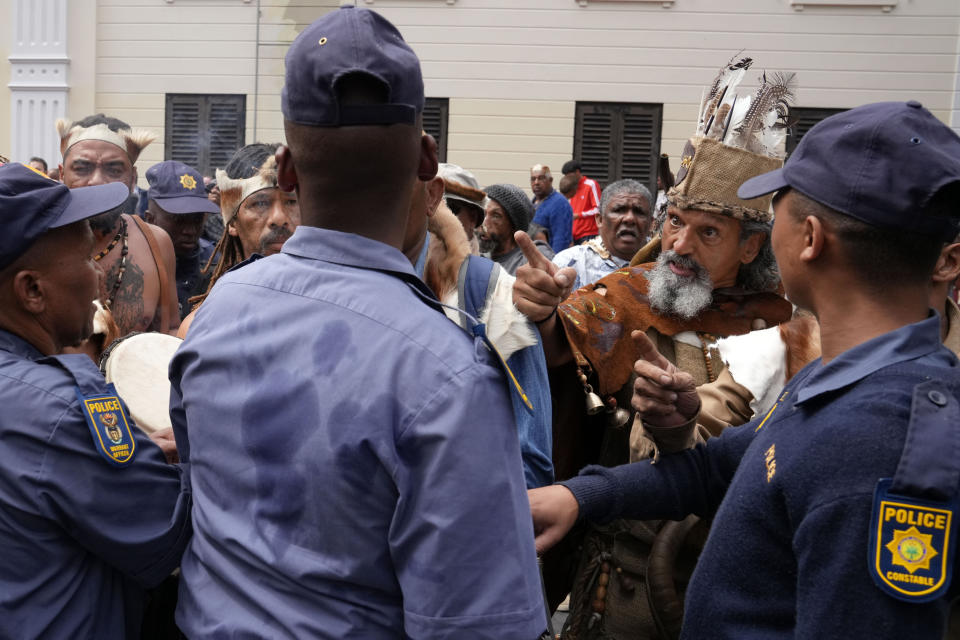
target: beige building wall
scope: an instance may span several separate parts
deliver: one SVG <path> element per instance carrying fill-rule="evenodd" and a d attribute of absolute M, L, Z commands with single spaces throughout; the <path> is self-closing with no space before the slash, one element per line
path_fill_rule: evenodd
<path fill-rule="evenodd" d="M 165 94 L 170 93 L 225 93 L 246 95 L 246 141 L 282 141 L 283 135 L 279 107 L 279 96 L 283 81 L 283 56 L 289 44 L 304 26 L 335 6 L 336 0 L 308 2 L 261 0 L 259 25 L 256 0 L 97 0 L 96 44 L 96 94 L 94 110 L 118 117 L 134 126 L 146 127 L 158 133 L 159 139 L 145 150 L 138 163 L 143 187 L 146 168 L 164 159 Z"/>
<path fill-rule="evenodd" d="M 527 186 L 529 165 L 544 161 L 556 169 L 572 155 L 575 105 L 578 100 L 663 103 L 662 150 L 676 157 L 692 128 L 701 92 L 721 63 L 742 48 L 757 61 L 748 76 L 751 84 L 763 69 L 798 71 L 798 106 L 849 107 L 871 101 L 918 99 L 945 121 L 960 129 L 960 2 L 956 0 L 878 0 L 875 6 L 856 6 L 859 0 L 808 0 L 801 12 L 793 0 L 413 0 L 355 0 L 393 20 L 422 59 L 427 96 L 450 98 L 448 159 L 474 170 L 483 184 L 504 180 Z M 342 0 L 262 0 L 258 28 L 256 0 L 69 0 L 70 85 L 68 111 L 72 118 L 101 110 L 161 135 L 140 159 L 140 172 L 163 157 L 165 93 L 242 93 L 247 95 L 246 142 L 282 140 L 279 100 L 286 46 L 304 26 Z M 0 2 L 0 25 L 9 9 L 9 2 Z M 0 115 L 9 115 L 9 97 L 0 103 Z"/>
<path fill-rule="evenodd" d="M 429 0 L 376 0 L 370 5 L 393 21 L 421 56 L 429 96 L 450 97 L 448 158 L 475 170 L 483 183 L 504 180 L 527 186 L 529 165 L 546 161 L 556 168 L 572 155 L 575 101 L 663 103 L 662 151 L 677 157 L 692 131 L 702 91 L 725 60 L 742 48 L 757 61 L 747 77 L 751 87 L 763 69 L 798 72 L 797 106 L 848 107 L 880 100 L 918 99 L 944 121 L 960 127 L 953 109 L 960 109 L 957 84 L 960 37 L 960 3 L 955 0 L 893 0 L 891 11 L 836 0 L 828 6 L 805 5 L 800 12 L 791 0 L 677 0 L 672 3 L 635 1 L 551 0 L 456 0 L 452 5 Z"/>

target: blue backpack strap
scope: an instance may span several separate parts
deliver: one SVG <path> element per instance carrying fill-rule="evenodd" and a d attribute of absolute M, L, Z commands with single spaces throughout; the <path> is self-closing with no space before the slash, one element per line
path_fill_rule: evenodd
<path fill-rule="evenodd" d="M 503 366 L 511 391 L 510 395 L 518 430 L 526 484 L 529 489 L 549 484 L 553 482 L 552 450 L 552 417 L 550 391 L 544 353 L 536 328 L 532 330 L 538 340 L 536 344 L 512 354 Z M 475 318 L 479 317 L 491 298 L 502 269 L 500 265 L 486 258 L 470 255 L 461 265 L 458 277 L 458 297 L 461 308 Z M 466 329 L 467 318 L 461 315 L 459 322 Z M 491 350 L 496 351 L 491 344 Z"/>
<path fill-rule="evenodd" d="M 499 274 L 500 266 L 491 260 L 479 256 L 469 255 L 461 264 L 458 275 L 458 298 L 461 308 L 471 316 L 478 319 L 481 311 L 485 306 L 494 289 Z M 459 320 L 460 326 L 467 330 L 466 319 L 461 316 Z"/>
<path fill-rule="evenodd" d="M 38 363 L 55 365 L 66 371 L 73 379 L 76 385 L 75 392 L 84 418 L 91 433 L 94 447 L 103 458 L 112 466 L 125 467 L 132 463 L 136 454 L 137 446 L 132 430 L 135 425 L 129 417 L 128 413 L 113 384 L 107 384 L 99 371 L 87 355 L 79 354 L 63 354 L 40 359 Z"/>
<path fill-rule="evenodd" d="M 937 378 L 916 385 L 913 392 L 909 424 L 900 460 L 893 478 L 882 478 L 877 484 L 870 524 L 870 543 L 868 549 L 868 568 L 875 584 L 882 590 L 895 598 L 909 602 L 925 602 L 944 597 L 950 586 L 954 562 L 960 504 L 960 407 L 956 389 Z"/>

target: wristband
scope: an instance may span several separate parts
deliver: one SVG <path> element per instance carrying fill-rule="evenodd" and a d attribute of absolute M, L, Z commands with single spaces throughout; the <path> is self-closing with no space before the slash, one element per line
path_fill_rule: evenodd
<path fill-rule="evenodd" d="M 538 321 L 537 320 L 535 324 L 539 325 L 544 323 L 551 319 L 552 318 L 557 314 L 557 308 L 559 307 L 554 307 L 551 313 L 546 317 L 541 320 Z"/>

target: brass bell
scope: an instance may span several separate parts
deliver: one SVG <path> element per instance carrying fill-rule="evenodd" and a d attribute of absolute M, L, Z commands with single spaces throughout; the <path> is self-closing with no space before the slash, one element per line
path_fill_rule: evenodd
<path fill-rule="evenodd" d="M 616 428 L 621 428 L 627 424 L 630 418 L 630 412 L 620 407 L 608 411 L 607 419 L 609 426 Z"/>
<path fill-rule="evenodd" d="M 595 393 L 591 385 L 585 385 L 586 401 L 586 410 L 588 415 L 596 415 L 605 410 L 605 405 L 600 396 Z"/>

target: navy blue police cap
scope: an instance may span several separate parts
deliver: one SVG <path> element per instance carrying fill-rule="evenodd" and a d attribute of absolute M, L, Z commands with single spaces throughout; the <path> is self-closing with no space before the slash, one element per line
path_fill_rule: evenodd
<path fill-rule="evenodd" d="M 874 226 L 937 236 L 949 241 L 957 234 L 958 219 L 922 215 L 923 209 L 941 188 L 960 181 L 960 137 L 916 101 L 872 103 L 824 119 L 807 132 L 783 167 L 747 180 L 738 190 L 739 198 L 750 199 L 789 187 L 830 208 Z"/>
<path fill-rule="evenodd" d="M 118 208 L 126 202 L 130 195 L 129 187 L 123 183 L 116 183 L 71 189 L 21 164 L 10 163 L 0 166 L 0 269 L 5 268 L 26 252 L 35 240 L 48 230 L 64 226 Z"/>
<path fill-rule="evenodd" d="M 155 164 L 145 173 L 149 184 L 148 200 L 153 200 L 166 212 L 173 214 L 213 213 L 220 213 L 220 207 L 209 200 L 201 175 L 195 169 L 181 162 L 171 160 Z"/>
<path fill-rule="evenodd" d="M 330 127 L 365 125 L 415 124 L 424 106 L 424 88 L 419 59 L 391 23 L 373 11 L 348 5 L 327 13 L 303 30 L 291 45 L 286 56 L 285 84 L 282 91 L 282 112 L 286 120 L 304 125 Z M 385 104 L 338 105 L 336 85 L 341 78 L 354 73 L 364 74 L 379 80 L 386 90 L 387 100 Z"/>

